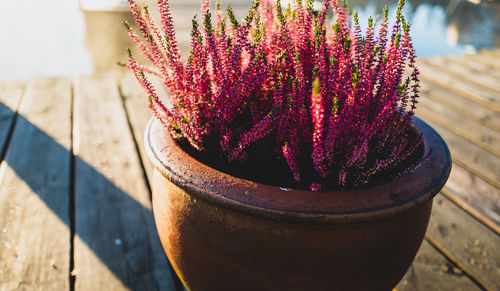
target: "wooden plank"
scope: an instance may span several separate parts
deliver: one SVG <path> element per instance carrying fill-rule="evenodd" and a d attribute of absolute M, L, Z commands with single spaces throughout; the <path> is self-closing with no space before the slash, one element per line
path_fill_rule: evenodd
<path fill-rule="evenodd" d="M 436 69 L 421 62 L 418 62 L 418 67 L 421 73 L 422 78 L 439 85 L 451 91 L 466 97 L 472 100 L 488 107 L 496 111 L 500 111 L 500 98 L 497 92 L 475 85 L 465 81 L 460 81 L 455 77 L 443 71 Z"/>
<path fill-rule="evenodd" d="M 410 291 L 433 290 L 481 290 L 471 279 L 464 275 L 463 271 L 432 247 L 427 241 L 424 241 L 418 252 L 416 257 L 410 268 L 401 281 L 392 291 Z"/>
<path fill-rule="evenodd" d="M 497 80 L 500 80 L 500 73 L 499 69 L 496 68 L 490 64 L 486 64 L 474 61 L 463 57 L 450 56 L 448 57 L 442 57 L 444 58 L 459 64 L 468 68 L 474 73 L 477 73 L 486 74 L 491 78 L 493 78 Z"/>
<path fill-rule="evenodd" d="M 147 97 L 144 91 L 131 72 L 126 72 L 120 79 L 120 93 L 123 99 L 131 127 L 134 138 L 139 149 L 140 156 L 149 179 L 151 180 L 153 171 L 153 166 L 146 154 L 144 148 L 144 134 L 146 126 L 152 116 L 151 112 L 147 106 Z M 157 92 L 164 102 L 168 102 L 168 97 L 169 95 L 161 83 L 157 78 L 150 78 L 150 79 L 157 90 Z"/>
<path fill-rule="evenodd" d="M 473 54 L 471 55 L 464 55 L 465 58 L 481 63 L 486 65 L 490 65 L 496 68 L 496 69 L 500 69 L 500 59 L 499 59 L 495 57 L 484 54 Z"/>
<path fill-rule="evenodd" d="M 490 290 L 500 290 L 500 267 L 500 237 L 481 224 L 448 200 L 439 194 L 435 199 L 429 227 L 427 232 L 430 237 L 437 242 L 462 266 L 480 280 L 481 283 Z"/>
<path fill-rule="evenodd" d="M 9 133 L 11 130 L 16 114 L 24 89 L 24 84 L 19 82 L 1 82 L 0 85 L 0 160 L 2 157 L 2 155 L 5 151 Z"/>
<path fill-rule="evenodd" d="M 500 59 L 500 49 L 498 48 L 488 48 L 486 49 L 481 49 L 480 52 L 481 54 L 490 56 L 495 57 Z"/>
<path fill-rule="evenodd" d="M 488 88 L 496 92 L 500 92 L 500 83 L 497 78 L 493 78 L 489 74 L 482 71 L 472 70 L 469 67 L 465 66 L 458 62 L 453 60 L 457 59 L 461 57 L 450 58 L 438 57 L 434 57 L 432 58 L 428 58 L 420 59 L 420 62 L 424 63 L 427 65 L 448 73 L 452 75 L 457 81 L 465 81 L 470 82 L 478 86 Z"/>
<path fill-rule="evenodd" d="M 127 72 L 120 77 L 120 84 L 119 89 L 124 103 L 125 109 L 136 144 L 138 148 L 142 163 L 149 181 L 151 181 L 154 169 L 153 165 L 147 156 L 144 147 L 144 134 L 147 124 L 152 116 L 151 111 L 147 107 L 146 96 L 143 90 L 131 72 Z M 167 103 L 169 98 L 169 94 L 165 89 L 158 78 L 150 77 L 150 80 L 155 87 L 157 92 L 164 102 Z M 177 290 L 188 291 L 182 288 L 182 283 L 174 273 L 173 277 Z"/>
<path fill-rule="evenodd" d="M 436 123 L 424 118 L 424 120 L 436 130 L 443 138 L 449 146 L 453 161 L 457 164 L 471 172 L 475 175 L 486 181 L 495 187 L 500 189 L 500 158 L 459 136 L 453 133 Z"/>
<path fill-rule="evenodd" d="M 0 167 L 0 290 L 69 290 L 70 264 L 70 205 L 71 117 L 71 84 L 68 80 L 59 79 L 55 80 L 38 80 L 30 82 L 26 89 L 6 156 Z"/>
<path fill-rule="evenodd" d="M 444 187 L 443 192 L 448 196 L 453 196 L 464 203 L 492 222 L 490 223 L 485 221 L 484 223 L 489 225 L 489 227 L 499 234 L 500 220 L 500 190 L 494 187 L 480 178 L 456 164 L 453 164 L 449 179 Z M 459 201 L 458 204 L 462 204 Z"/>
<path fill-rule="evenodd" d="M 463 115 L 475 120 L 486 126 L 500 132 L 500 112 L 475 102 L 459 94 L 450 91 L 440 86 L 426 80 L 421 81 L 421 99 L 431 99 L 442 104 L 447 107 L 456 111 Z"/>
<path fill-rule="evenodd" d="M 423 97 L 417 110 L 418 114 L 426 119 L 435 122 L 456 134 L 474 143 L 497 156 L 500 156 L 500 133 L 464 116 L 457 112 L 441 104 L 430 99 Z"/>
<path fill-rule="evenodd" d="M 80 78 L 75 97 L 74 149 L 76 158 L 75 181 L 75 263 L 76 283 L 75 290 L 175 290 L 168 263 L 155 229 L 148 190 L 120 98 L 116 81 L 108 75 L 98 76 Z"/>

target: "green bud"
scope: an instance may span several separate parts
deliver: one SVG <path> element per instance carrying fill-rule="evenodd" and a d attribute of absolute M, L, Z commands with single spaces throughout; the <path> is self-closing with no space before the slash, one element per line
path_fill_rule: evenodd
<path fill-rule="evenodd" d="M 247 23 L 252 21 L 258 7 L 260 3 L 260 0 L 255 0 L 253 3 L 252 7 L 249 12 L 245 20 Z"/>
<path fill-rule="evenodd" d="M 335 115 L 337 114 L 338 108 L 338 98 L 336 97 L 333 98 L 332 107 L 332 114 Z"/>
<path fill-rule="evenodd" d="M 227 18 L 225 15 L 221 22 L 220 27 L 221 32 L 225 32 L 225 30 Z"/>
<path fill-rule="evenodd" d="M 285 27 L 286 23 L 285 18 L 283 14 L 282 8 L 280 0 L 277 0 L 276 2 L 276 6 L 277 16 L 282 27 Z"/>
<path fill-rule="evenodd" d="M 313 83 L 312 88 L 313 94 L 319 94 L 320 90 L 320 83 L 319 78 L 315 78 L 314 82 Z"/>
<path fill-rule="evenodd" d="M 124 22 L 123 20 L 123 24 L 127 30 L 130 30 L 130 28 L 131 30 L 130 25 L 126 19 Z"/>
<path fill-rule="evenodd" d="M 354 23 L 357 27 L 359 25 L 359 21 L 358 12 L 356 8 L 354 11 L 353 9 L 353 15 Z"/>
<path fill-rule="evenodd" d="M 238 22 L 231 7 L 228 5 L 226 9 L 228 16 L 233 27 L 236 28 L 239 26 Z"/>
<path fill-rule="evenodd" d="M 400 42 L 401 38 L 401 34 L 398 32 L 395 37 L 395 39 L 394 43 L 395 47 L 399 47 Z"/>

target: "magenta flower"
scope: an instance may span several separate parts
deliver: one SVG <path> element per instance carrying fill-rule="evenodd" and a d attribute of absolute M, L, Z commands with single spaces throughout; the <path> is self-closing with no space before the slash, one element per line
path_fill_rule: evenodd
<path fill-rule="evenodd" d="M 317 13 L 312 9 L 312 0 L 298 0 L 284 11 L 279 1 L 275 5 L 268 0 L 256 0 L 244 21 L 238 22 L 229 6 L 225 15 L 217 6 L 214 25 L 208 0 L 202 2 L 201 26 L 194 17 L 191 38 L 191 51 L 186 62 L 182 62 L 175 35 L 168 0 L 158 0 L 161 28 L 154 22 L 146 6 L 141 8 L 132 0 L 128 0 L 139 31 L 137 34 L 126 24 L 130 37 L 152 64 L 152 68 L 138 65 L 131 53 L 127 67 L 132 70 L 148 96 L 150 109 L 176 139 L 188 141 L 191 146 L 200 151 L 218 152 L 230 163 L 244 163 L 256 155 L 268 157 L 288 166 L 296 187 L 308 187 L 312 190 L 341 189 L 374 185 L 395 179 L 413 170 L 424 158 L 422 139 L 412 131 L 411 122 L 419 95 L 419 72 L 415 65 L 415 54 L 409 32 L 410 25 L 402 15 L 403 0 L 399 2 L 395 23 L 389 35 L 387 7 L 377 34 L 373 19 L 369 18 L 367 32 L 363 35 L 356 10 L 351 13 L 337 0 L 324 1 L 323 10 Z M 168 106 L 164 104 L 145 74 L 158 75 L 171 94 Z M 328 11 L 332 7 L 335 16 L 333 26 L 328 19 Z"/>

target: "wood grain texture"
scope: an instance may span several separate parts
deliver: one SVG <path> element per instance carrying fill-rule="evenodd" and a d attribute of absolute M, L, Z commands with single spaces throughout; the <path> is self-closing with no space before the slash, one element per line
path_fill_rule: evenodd
<path fill-rule="evenodd" d="M 451 173 L 448 181 L 443 190 L 447 192 L 446 195 L 452 195 L 461 200 L 485 217 L 493 222 L 498 227 L 500 227 L 500 190 L 494 187 L 457 164 L 453 164 Z"/>
<path fill-rule="evenodd" d="M 151 180 L 153 171 L 153 166 L 146 154 L 144 148 L 144 134 L 146 126 L 152 116 L 151 112 L 147 106 L 147 97 L 142 87 L 138 83 L 130 71 L 122 76 L 119 81 L 120 92 L 122 96 L 131 126 L 134 138 L 139 150 L 140 155 L 149 180 Z M 169 95 L 164 89 L 163 85 L 155 78 L 149 78 L 157 90 L 158 94 L 165 104 L 167 104 Z"/>
<path fill-rule="evenodd" d="M 10 131 L 13 124 L 16 113 L 25 87 L 23 83 L 15 82 L 1 82 L 0 85 L 0 155 L 4 152 L 8 137 Z"/>
<path fill-rule="evenodd" d="M 487 49 L 481 49 L 480 52 L 481 54 L 491 56 L 495 58 L 496 58 L 500 59 L 500 48 L 489 48 Z"/>
<path fill-rule="evenodd" d="M 481 280 L 483 284 L 491 290 L 500 290 L 500 259 L 498 255 L 500 252 L 500 237 L 481 224 L 448 200 L 439 194 L 435 199 L 432 213 L 427 233 L 441 245 L 445 247 L 456 259 L 459 263 L 463 265 Z"/>
<path fill-rule="evenodd" d="M 0 290 L 69 290 L 70 238 L 70 223 L 69 200 L 70 196 L 71 94 L 71 83 L 66 79 L 32 80 L 28 85 L 19 109 L 19 113 L 5 159 L 0 166 Z"/>
<path fill-rule="evenodd" d="M 458 164 L 489 183 L 495 187 L 500 189 L 500 158 L 463 138 L 453 133 L 447 129 L 430 120 L 422 118 L 440 134 L 449 146 L 452 157 L 454 163 Z"/>
<path fill-rule="evenodd" d="M 466 67 L 473 73 L 477 73 L 486 74 L 491 78 L 495 79 L 500 80 L 500 69 L 495 68 L 493 65 L 472 61 L 466 58 L 449 56 L 450 57 L 442 57 L 444 58 Z"/>
<path fill-rule="evenodd" d="M 75 263 L 76 283 L 75 290 L 174 290 L 168 262 L 159 241 L 154 224 L 148 190 L 129 128 L 115 78 L 105 76 L 81 77 L 76 90 L 74 135 L 75 139 L 74 147 L 76 158 L 75 181 Z"/>
<path fill-rule="evenodd" d="M 499 70 L 500 70 L 500 60 L 499 58 L 495 56 L 489 55 L 486 53 L 482 53 L 480 54 L 468 55 L 464 55 L 463 57 L 472 61 L 474 61 L 487 65 L 492 66 Z"/>
<path fill-rule="evenodd" d="M 500 133 L 494 130 L 484 126 L 480 123 L 474 120 L 468 118 L 444 105 L 429 99 L 422 98 L 418 110 L 419 115 L 438 124 L 490 152 L 497 156 L 500 156 Z"/>
<path fill-rule="evenodd" d="M 475 102 L 459 94 L 450 91 L 438 85 L 424 79 L 421 83 L 421 102 L 425 102 L 428 98 L 443 105 L 486 126 L 499 132 L 500 132 L 500 112 Z M 418 106 L 417 113 L 420 110 Z M 443 116 L 444 120 L 447 117 Z"/>
<path fill-rule="evenodd" d="M 410 291 L 433 290 L 461 290 L 465 291 L 482 290 L 455 265 L 431 246 L 427 241 L 424 241 L 421 246 L 417 254 L 415 259 L 407 272 L 399 284 L 395 287 L 393 291 Z"/>
<path fill-rule="evenodd" d="M 500 111 L 500 98 L 497 92 L 488 89 L 463 80 L 459 80 L 454 76 L 427 64 L 420 62 L 417 65 L 421 73 L 422 79 L 432 82 L 441 86 L 452 92 L 459 94 L 468 98 L 475 102 L 482 104 L 496 111 Z"/>
<path fill-rule="evenodd" d="M 483 71 L 473 70 L 469 67 L 458 62 L 455 62 L 455 58 L 434 57 L 430 58 L 421 59 L 420 62 L 421 62 L 452 75 L 458 82 L 462 81 L 466 81 L 474 84 L 478 86 L 485 87 L 493 91 L 500 92 L 500 83 L 497 78 L 491 76 L 491 74 Z"/>

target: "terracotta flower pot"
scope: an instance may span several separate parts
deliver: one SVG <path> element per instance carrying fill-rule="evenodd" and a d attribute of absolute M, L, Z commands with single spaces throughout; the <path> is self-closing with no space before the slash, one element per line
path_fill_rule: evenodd
<path fill-rule="evenodd" d="M 190 156 L 177 145 L 160 123 L 154 120 L 149 123 L 145 137 L 145 147 L 155 167 L 153 182 L 153 210 L 159 235 L 170 262 L 185 286 L 192 290 L 389 290 L 397 284 L 409 267 L 424 237 L 430 216 L 433 198 L 445 184 L 451 168 L 449 149 L 439 135 L 424 122 L 415 119 L 415 128 L 423 134 L 426 149 L 433 148 L 432 155 L 411 174 L 390 183 L 366 189 L 330 192 L 314 192 L 302 190 L 291 190 L 257 183 L 234 177 L 207 166 Z"/>

